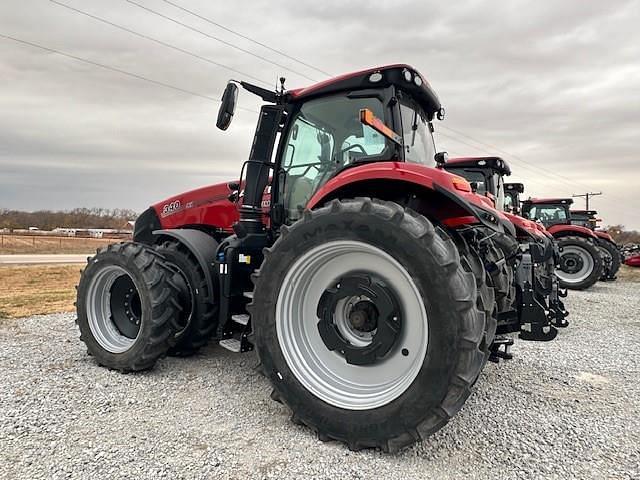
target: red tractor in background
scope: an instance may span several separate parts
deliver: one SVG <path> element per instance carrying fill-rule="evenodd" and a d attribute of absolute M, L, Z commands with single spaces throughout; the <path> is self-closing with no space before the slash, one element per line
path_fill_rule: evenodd
<path fill-rule="evenodd" d="M 78 287 L 77 310 L 81 338 L 99 364 L 124 372 L 149 368 L 164 354 L 190 355 L 212 338 L 233 352 L 257 351 L 263 371 L 273 386 L 272 397 L 291 408 L 293 421 L 310 426 L 322 440 L 337 439 L 353 449 L 376 447 L 392 452 L 434 433 L 461 409 L 488 358 L 508 357 L 508 340 L 496 339 L 496 331 L 516 331 L 523 340 L 547 341 L 554 339 L 567 314 L 560 302 L 547 304 L 538 278 L 547 270 L 539 264 L 554 253 L 544 234 L 526 230 L 532 222 L 505 215 L 461 177 L 436 167 L 446 156 L 435 151 L 433 119 L 445 117 L 440 101 L 423 76 L 408 65 L 392 65 L 343 75 L 302 89 L 272 91 L 244 82 L 229 82 L 223 95 L 216 125 L 225 131 L 233 119 L 239 85 L 263 99 L 250 155 L 237 179 L 173 196 L 148 208 L 136 221 L 133 242 L 111 245 L 89 260 Z"/>
<path fill-rule="evenodd" d="M 593 210 L 570 210 L 571 220 L 571 224 L 578 225 L 591 229 L 595 233 L 598 238 L 598 242 L 604 261 L 605 268 L 602 276 L 599 280 L 606 281 L 611 281 L 616 279 L 616 275 L 622 262 L 622 257 L 618 246 L 613 238 L 608 232 L 597 229 L 597 224 L 602 221 L 597 216 L 597 211 Z"/>
<path fill-rule="evenodd" d="M 590 210 L 570 210 L 570 221 L 572 225 L 577 225 L 592 230 L 597 237 L 597 244 L 603 264 L 602 273 L 599 280 L 606 281 L 615 280 L 615 276 L 622 262 L 622 257 L 614 240 L 608 233 L 595 229 L 599 220 L 595 216 L 598 212 Z M 523 183 L 505 183 L 505 190 L 506 197 L 505 202 L 509 210 L 519 215 L 522 215 L 522 202 L 519 195 L 525 192 Z"/>
<path fill-rule="evenodd" d="M 524 251 L 538 251 L 542 254 L 534 256 L 537 267 L 534 273 L 536 285 L 537 302 L 546 305 L 551 312 L 560 312 L 552 322 L 557 327 L 568 327 L 565 308 L 560 298 L 566 296 L 566 291 L 561 290 L 555 272 L 560 260 L 559 252 L 552 236 L 541 225 L 518 216 L 519 199 L 517 195 L 513 196 L 511 191 L 523 190 L 522 184 L 505 184 L 504 177 L 512 174 L 507 162 L 499 157 L 461 157 L 448 159 L 440 164 L 440 168 L 463 177 L 469 181 L 473 191 L 484 198 L 485 202 L 502 211 L 516 229 L 516 236 Z M 509 296 L 496 292 L 497 301 L 508 300 Z M 508 259 L 507 264 L 514 268 L 516 264 Z"/>
<path fill-rule="evenodd" d="M 521 202 L 521 213 L 526 218 L 541 222 L 557 241 L 560 249 L 560 267 L 557 274 L 563 287 L 580 290 L 588 288 L 595 284 L 602 276 L 605 270 L 607 256 L 606 251 L 601 245 L 596 234 L 591 229 L 571 223 L 570 205 L 574 202 L 571 198 L 532 198 Z"/>

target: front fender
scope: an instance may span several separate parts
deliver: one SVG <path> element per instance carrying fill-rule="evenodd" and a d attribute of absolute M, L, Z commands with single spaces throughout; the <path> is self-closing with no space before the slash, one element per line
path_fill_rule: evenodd
<path fill-rule="evenodd" d="M 201 231 L 193 229 L 166 229 L 153 231 L 153 235 L 157 237 L 169 237 L 176 240 L 185 246 L 195 257 L 203 270 L 209 291 L 210 295 L 215 296 L 217 289 L 217 274 L 215 267 L 216 254 L 218 246 L 218 242 L 211 236 Z"/>

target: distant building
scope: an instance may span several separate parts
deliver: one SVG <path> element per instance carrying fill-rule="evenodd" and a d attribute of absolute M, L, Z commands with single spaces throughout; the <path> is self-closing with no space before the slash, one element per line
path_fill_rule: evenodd
<path fill-rule="evenodd" d="M 73 237 L 71 236 L 76 236 L 77 230 L 78 229 L 72 228 L 61 228 L 59 227 L 52 230 L 53 233 L 61 235 L 68 236 Z"/>
<path fill-rule="evenodd" d="M 135 221 L 136 220 L 128 220 L 130 221 L 126 221 L 124 225 L 120 228 L 123 230 L 131 231 L 134 229 Z"/>

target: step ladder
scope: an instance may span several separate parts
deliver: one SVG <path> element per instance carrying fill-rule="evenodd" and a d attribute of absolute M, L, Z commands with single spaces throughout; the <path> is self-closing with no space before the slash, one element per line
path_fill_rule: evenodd
<path fill-rule="evenodd" d="M 241 332 L 220 340 L 218 345 L 234 353 L 242 353 L 253 350 L 254 348 L 253 344 L 247 338 L 251 332 L 250 321 L 251 316 L 247 313 L 237 313 L 231 315 L 231 321 L 234 323 L 243 327 Z M 248 298 L 253 298 L 253 292 L 244 292 L 244 296 Z"/>

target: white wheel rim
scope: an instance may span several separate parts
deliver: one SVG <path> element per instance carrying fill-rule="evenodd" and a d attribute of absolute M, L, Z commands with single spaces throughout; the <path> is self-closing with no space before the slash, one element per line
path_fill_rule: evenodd
<path fill-rule="evenodd" d="M 116 265 L 108 265 L 99 270 L 92 279 L 88 287 L 86 302 L 88 325 L 96 341 L 108 352 L 116 354 L 125 352 L 134 344 L 137 338 L 129 338 L 120 332 L 111 318 L 111 288 L 116 280 L 123 276 L 129 276 L 124 269 Z"/>
<path fill-rule="evenodd" d="M 582 265 L 580 269 L 574 272 L 568 272 L 561 269 L 556 269 L 556 274 L 560 280 L 566 283 L 571 284 L 579 283 L 587 279 L 591 274 L 595 266 L 593 258 L 587 250 L 577 245 L 568 245 L 563 247 L 561 258 L 567 255 L 574 255 L 578 257 L 582 260 Z"/>
<path fill-rule="evenodd" d="M 428 335 L 428 320 L 421 294 L 409 274 L 399 262 L 382 250 L 366 243 L 341 239 L 318 246 L 303 254 L 291 267 L 285 277 L 276 305 L 276 325 L 278 342 L 287 364 L 299 382 L 315 396 L 336 407 L 352 410 L 363 410 L 376 408 L 388 404 L 405 392 L 413 382 L 421 369 L 427 351 Z M 402 315 L 402 329 L 395 344 L 385 357 L 369 365 L 349 365 L 343 356 L 327 348 L 318 331 L 318 318 L 316 310 L 323 292 L 341 278 L 352 273 L 372 274 L 383 279 L 395 293 Z M 339 311 L 336 315 L 336 321 L 340 321 Z"/>

